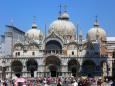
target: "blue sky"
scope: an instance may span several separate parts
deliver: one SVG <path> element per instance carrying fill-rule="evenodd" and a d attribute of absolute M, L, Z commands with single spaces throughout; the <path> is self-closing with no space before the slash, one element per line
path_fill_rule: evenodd
<path fill-rule="evenodd" d="M 38 26 L 38 28 L 39 26 L 44 33 L 44 27 L 45 21 L 47 24 L 47 29 L 48 31 L 48 26 L 55 20 L 56 20 L 59 14 L 59 4 L 67 4 L 67 10 L 70 16 L 70 20 L 74 22 L 74 24 L 79 24 L 79 30 L 82 29 L 85 38 L 87 31 L 92 27 L 95 20 L 95 16 L 98 15 L 98 19 L 100 23 L 101 27 L 103 27 L 106 32 L 107 32 L 107 36 L 115 36 L 114 31 L 115 33 L 115 0 L 0 0 L 0 34 L 2 34 L 4 33 L 6 29 L 5 25 L 10 24 L 11 19 L 13 19 L 13 24 L 17 27 L 26 32 L 26 31 L 30 29 L 32 24 L 33 18 L 33 16 L 36 16 L 36 22 Z"/>

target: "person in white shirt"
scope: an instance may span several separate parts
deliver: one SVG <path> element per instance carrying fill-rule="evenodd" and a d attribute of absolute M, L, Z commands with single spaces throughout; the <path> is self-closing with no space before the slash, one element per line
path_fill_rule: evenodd
<path fill-rule="evenodd" d="M 46 84 L 45 82 L 44 86 L 48 86 L 47 82 Z"/>
<path fill-rule="evenodd" d="M 44 80 L 44 86 L 48 86 L 47 82 L 48 81 Z"/>
<path fill-rule="evenodd" d="M 78 84 L 75 79 L 72 85 L 73 86 L 78 86 Z"/>

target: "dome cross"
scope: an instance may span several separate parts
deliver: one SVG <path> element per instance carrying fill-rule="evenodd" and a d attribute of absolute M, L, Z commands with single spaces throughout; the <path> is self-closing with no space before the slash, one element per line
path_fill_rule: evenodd
<path fill-rule="evenodd" d="M 36 29 L 37 28 L 36 21 L 36 16 L 34 16 L 33 19 L 32 29 Z"/>
<path fill-rule="evenodd" d="M 96 16 L 96 19 L 94 23 L 94 27 L 99 27 L 98 16 Z"/>
<path fill-rule="evenodd" d="M 59 8 L 59 14 L 61 17 L 62 11 L 62 5 L 60 3 Z"/>
<path fill-rule="evenodd" d="M 64 4 L 63 8 L 64 6 L 64 12 L 67 12 L 67 4 Z"/>

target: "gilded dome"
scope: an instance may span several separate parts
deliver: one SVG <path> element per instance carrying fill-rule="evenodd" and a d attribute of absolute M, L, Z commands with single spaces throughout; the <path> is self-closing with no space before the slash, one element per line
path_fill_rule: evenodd
<path fill-rule="evenodd" d="M 75 26 L 69 19 L 69 14 L 68 16 L 67 12 L 65 12 L 57 19 L 59 20 L 56 20 L 52 23 L 50 24 L 48 32 L 51 33 L 53 31 L 58 34 L 62 36 L 67 35 L 74 35 L 75 33 Z"/>
<path fill-rule="evenodd" d="M 26 32 L 25 36 L 30 40 L 42 40 L 43 36 L 43 33 L 39 30 L 41 29 L 37 29 L 37 26 L 34 22 L 32 25 L 32 28 Z"/>
<path fill-rule="evenodd" d="M 87 39 L 91 41 L 96 41 L 98 37 L 100 40 L 106 41 L 106 33 L 104 29 L 100 27 L 98 21 L 96 20 L 95 24 L 94 22 L 94 27 L 89 30 L 87 34 Z"/>

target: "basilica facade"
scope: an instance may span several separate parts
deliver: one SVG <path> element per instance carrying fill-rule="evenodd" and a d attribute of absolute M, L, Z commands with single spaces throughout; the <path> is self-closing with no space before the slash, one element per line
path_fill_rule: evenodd
<path fill-rule="evenodd" d="M 37 27 L 35 20 L 32 24 L 32 28 L 25 32 L 22 31 L 16 27 L 12 25 L 7 25 L 7 30 L 4 35 L 1 36 L 0 53 L 0 61 L 1 65 L 0 72 L 0 77 L 3 78 L 13 78 L 16 74 L 20 73 L 23 77 L 41 77 L 45 76 L 45 77 L 49 76 L 54 77 L 60 76 L 65 77 L 75 76 L 76 77 L 83 76 L 87 76 L 91 77 L 100 76 L 106 77 L 107 76 L 113 76 L 113 71 L 114 55 L 113 57 L 115 46 L 115 37 L 107 37 L 106 31 L 100 26 L 98 20 L 95 20 L 94 24 L 91 29 L 87 32 L 87 35 L 85 39 L 83 37 L 82 31 L 77 32 L 77 28 L 78 29 L 70 19 L 68 12 L 65 11 L 54 21 L 50 24 L 48 28 L 45 28 L 45 32 L 43 35 L 43 32 Z M 48 33 L 46 33 L 46 29 L 48 29 Z"/>

